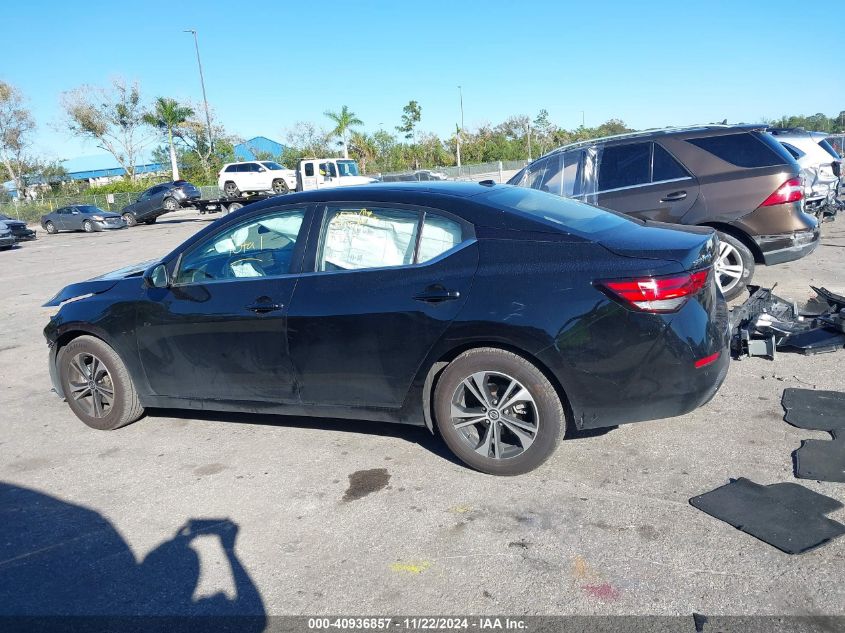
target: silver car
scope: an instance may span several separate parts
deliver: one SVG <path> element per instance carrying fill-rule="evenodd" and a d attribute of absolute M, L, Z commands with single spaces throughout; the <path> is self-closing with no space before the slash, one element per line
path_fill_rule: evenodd
<path fill-rule="evenodd" d="M 107 211 L 91 205 L 75 205 L 57 209 L 57 210 L 41 217 L 41 226 L 51 235 L 63 230 L 92 232 L 113 229 L 119 229 L 126 228 L 126 223 L 120 214 Z"/>

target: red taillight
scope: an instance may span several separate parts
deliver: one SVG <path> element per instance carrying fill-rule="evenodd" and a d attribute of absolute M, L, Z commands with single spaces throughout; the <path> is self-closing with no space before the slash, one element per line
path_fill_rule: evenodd
<path fill-rule="evenodd" d="M 701 368 L 711 364 L 717 361 L 721 357 L 721 352 L 717 352 L 709 356 L 696 360 L 694 364 L 695 368 Z"/>
<path fill-rule="evenodd" d="M 624 301 L 640 311 L 659 313 L 674 312 L 681 308 L 688 298 L 702 289 L 707 283 L 709 269 L 669 277 L 647 277 L 643 278 L 600 282 L 602 286 Z"/>
<path fill-rule="evenodd" d="M 788 180 L 774 192 L 763 202 L 761 206 L 768 206 L 799 201 L 803 198 L 803 186 L 800 178 L 793 178 Z"/>

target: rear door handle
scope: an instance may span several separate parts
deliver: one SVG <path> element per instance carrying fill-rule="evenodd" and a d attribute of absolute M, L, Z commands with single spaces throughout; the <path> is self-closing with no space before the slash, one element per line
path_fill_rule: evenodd
<path fill-rule="evenodd" d="M 429 288 L 414 296 L 414 299 L 420 301 L 428 303 L 438 303 L 453 300 L 460 298 L 460 292 L 455 290 L 448 290 L 444 288 Z"/>
<path fill-rule="evenodd" d="M 660 202 L 669 202 L 682 200 L 687 197 L 687 191 L 678 191 L 669 194 L 662 198 Z"/>

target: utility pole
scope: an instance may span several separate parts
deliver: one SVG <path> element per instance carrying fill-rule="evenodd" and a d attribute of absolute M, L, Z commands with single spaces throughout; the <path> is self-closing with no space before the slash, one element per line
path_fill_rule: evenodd
<path fill-rule="evenodd" d="M 192 34 L 195 42 L 195 47 L 201 84 L 202 91 L 207 124 L 207 128 L 210 150 L 212 153 L 214 148 L 213 141 L 212 130 L 210 116 L 207 98 L 200 55 L 198 44 L 198 40 L 197 31 L 194 29 L 187 29 L 183 31 Z"/>
<path fill-rule="evenodd" d="M 581 110 L 582 118 L 581 128 L 585 127 L 585 111 L 583 110 Z"/>
<path fill-rule="evenodd" d="M 532 161 L 531 140 L 531 127 L 530 120 L 527 124 L 527 131 L 528 153 L 528 159 L 530 163 Z"/>

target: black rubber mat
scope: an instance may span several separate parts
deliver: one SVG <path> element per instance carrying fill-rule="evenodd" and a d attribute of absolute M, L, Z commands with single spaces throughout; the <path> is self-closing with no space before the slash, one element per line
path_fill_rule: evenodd
<path fill-rule="evenodd" d="M 789 554 L 802 553 L 817 547 L 845 533 L 845 526 L 824 516 L 843 507 L 837 500 L 821 495 L 795 483 L 778 483 L 764 486 L 743 478 L 739 478 L 719 488 L 688 500 L 691 505 L 716 518 L 726 522 L 740 530 Z"/>
<path fill-rule="evenodd" d="M 834 482 L 845 482 L 845 433 L 840 432 L 841 437 L 834 435 L 834 441 L 816 440 L 803 440 L 801 447 L 794 453 L 795 469 L 795 474 L 797 478 Z"/>
<path fill-rule="evenodd" d="M 845 435 L 845 393 L 841 392 L 788 388 L 783 392 L 782 405 L 786 411 L 785 420 L 790 424 L 800 428 L 829 431 L 842 431 L 841 435 Z"/>

